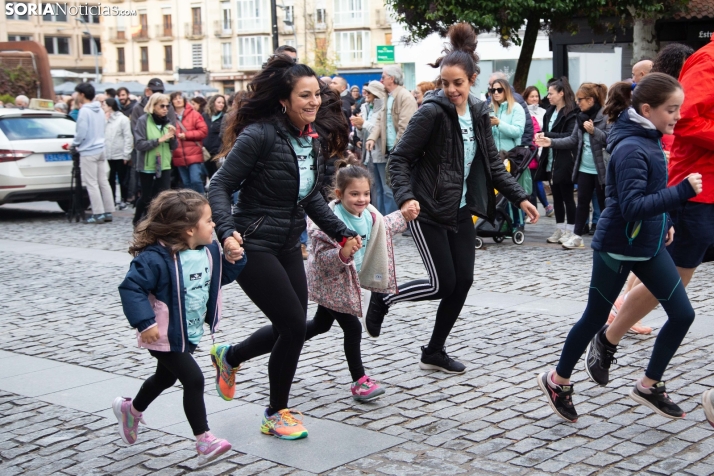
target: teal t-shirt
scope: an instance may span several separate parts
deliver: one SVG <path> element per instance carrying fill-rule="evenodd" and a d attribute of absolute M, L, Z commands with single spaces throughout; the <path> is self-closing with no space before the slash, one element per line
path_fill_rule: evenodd
<path fill-rule="evenodd" d="M 185 297 L 185 318 L 188 338 L 191 343 L 198 345 L 204 332 L 203 328 L 209 295 L 210 281 L 210 264 L 205 248 L 196 250 L 186 250 L 179 252 L 179 258 L 181 263 L 184 287 L 186 292 Z"/>
<path fill-rule="evenodd" d="M 386 131 L 387 131 L 386 144 L 387 151 L 390 151 L 394 146 L 396 142 L 397 132 L 394 126 L 392 112 L 394 100 L 392 94 L 388 95 L 387 103 L 386 108 L 387 106 L 386 114 L 387 118 Z"/>
<path fill-rule="evenodd" d="M 349 228 L 358 233 L 362 239 L 362 247 L 357 251 L 353 257 L 356 269 L 359 273 L 365 253 L 371 236 L 372 226 L 372 218 L 371 213 L 366 210 L 358 217 L 348 212 L 340 203 L 335 205 L 334 212 L 337 217 Z"/>
<path fill-rule="evenodd" d="M 584 130 L 583 135 L 583 147 L 581 155 L 581 163 L 579 168 L 579 172 L 593 175 L 597 175 L 597 169 L 594 160 L 593 151 L 592 151 L 590 138 L 591 134 Z"/>
<path fill-rule="evenodd" d="M 298 199 L 301 200 L 309 194 L 315 184 L 316 176 L 316 167 L 311 137 L 305 137 L 297 138 L 290 135 L 290 141 L 297 157 L 299 173 L 300 178 Z"/>
<path fill-rule="evenodd" d="M 558 116 L 558 111 L 556 110 L 551 117 L 549 123 L 549 131 L 552 131 Z M 548 162 L 546 171 L 551 172 L 552 170 L 553 156 L 553 150 L 550 150 L 548 157 Z"/>
<path fill-rule="evenodd" d="M 476 146 L 477 145 L 474 132 L 471 114 L 468 109 L 464 116 L 459 115 L 459 120 L 464 146 L 464 181 L 462 195 L 460 204 L 460 208 L 466 206 L 466 194 L 467 190 L 466 179 L 470 173 L 470 169 L 475 158 Z"/>

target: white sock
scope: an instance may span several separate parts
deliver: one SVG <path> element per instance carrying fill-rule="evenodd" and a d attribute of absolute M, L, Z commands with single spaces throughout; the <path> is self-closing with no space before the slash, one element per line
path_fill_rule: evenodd
<path fill-rule="evenodd" d="M 561 230 L 565 230 L 565 223 L 557 223 L 556 226 L 556 228 Z"/>
<path fill-rule="evenodd" d="M 573 233 L 574 229 L 574 224 L 572 225 L 568 224 L 565 229 L 566 229 L 567 232 Z"/>

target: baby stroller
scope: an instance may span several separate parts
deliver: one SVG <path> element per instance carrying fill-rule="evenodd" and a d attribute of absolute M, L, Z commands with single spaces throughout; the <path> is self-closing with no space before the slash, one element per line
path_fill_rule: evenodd
<path fill-rule="evenodd" d="M 480 219 L 475 223 L 476 235 L 476 242 L 475 246 L 477 250 L 483 247 L 483 237 L 491 237 L 496 243 L 500 243 L 507 237 L 511 237 L 513 242 L 517 245 L 522 245 L 525 240 L 525 234 L 521 229 L 514 230 L 514 223 L 511 213 L 511 203 L 501 194 L 497 194 L 495 215 L 492 223 L 484 219 Z M 534 147 L 516 147 L 508 152 L 502 151 L 501 153 L 507 168 L 514 177 L 520 183 L 521 176 L 525 173 L 529 173 L 528 166 L 539 150 Z"/>

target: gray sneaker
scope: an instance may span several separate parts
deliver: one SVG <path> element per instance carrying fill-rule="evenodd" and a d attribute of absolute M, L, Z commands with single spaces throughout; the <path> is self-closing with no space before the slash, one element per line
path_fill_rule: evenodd
<path fill-rule="evenodd" d="M 552 235 L 546 240 L 549 243 L 558 243 L 560 239 L 563 235 L 565 231 L 559 228 L 556 228 L 556 229 Z"/>
<path fill-rule="evenodd" d="M 85 221 L 86 224 L 101 224 L 105 223 L 104 215 L 100 214 L 98 215 L 92 215 L 88 218 Z"/>
<path fill-rule="evenodd" d="M 583 240 L 579 235 L 572 234 L 569 239 L 562 244 L 563 248 L 568 249 L 580 249 L 584 248 Z"/>
<path fill-rule="evenodd" d="M 112 222 L 113 220 L 113 218 L 111 213 L 106 213 L 102 215 L 105 222 Z"/>

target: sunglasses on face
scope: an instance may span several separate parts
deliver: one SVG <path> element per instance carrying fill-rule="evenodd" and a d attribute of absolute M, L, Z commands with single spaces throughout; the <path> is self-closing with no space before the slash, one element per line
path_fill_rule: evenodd
<path fill-rule="evenodd" d="M 492 94 L 498 93 L 499 94 L 503 93 L 505 91 L 504 88 L 491 88 L 490 90 L 489 88 L 489 93 Z"/>
<path fill-rule="evenodd" d="M 170 106 L 167 104 L 158 104 L 157 107 L 160 108 L 164 108 L 166 109 Z"/>
<path fill-rule="evenodd" d="M 576 102 L 579 103 L 582 101 L 585 101 L 591 98 L 576 98 Z"/>

